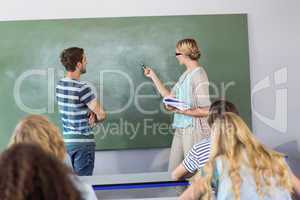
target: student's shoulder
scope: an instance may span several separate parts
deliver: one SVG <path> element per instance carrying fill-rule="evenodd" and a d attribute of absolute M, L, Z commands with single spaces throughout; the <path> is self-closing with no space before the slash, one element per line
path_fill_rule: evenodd
<path fill-rule="evenodd" d="M 194 149 L 198 149 L 202 147 L 210 146 L 211 144 L 211 138 L 206 138 L 204 139 L 203 139 L 199 142 L 194 145 L 193 146 Z"/>
<path fill-rule="evenodd" d="M 92 87 L 94 86 L 88 82 L 82 81 L 81 80 L 81 84 L 80 91 L 79 89 L 80 95 L 86 96 L 85 95 L 89 94 L 88 96 L 92 95 L 96 95 L 96 88 Z"/>
<path fill-rule="evenodd" d="M 92 84 L 91 83 L 86 81 L 80 80 L 80 85 L 81 83 L 82 87 L 92 87 Z"/>
<path fill-rule="evenodd" d="M 78 83 L 80 90 L 81 91 L 87 90 L 91 90 L 92 87 L 90 83 L 88 82 L 79 80 Z"/>
<path fill-rule="evenodd" d="M 194 154 L 199 155 L 199 154 L 203 154 L 204 152 L 209 153 L 211 147 L 211 143 L 210 139 L 204 139 L 198 143 L 194 145 L 193 146 L 191 150 Z"/>
<path fill-rule="evenodd" d="M 57 86 L 63 86 L 74 87 L 79 88 L 83 86 L 84 84 L 84 83 L 78 80 L 75 80 L 68 78 L 65 77 L 61 79 L 57 82 Z"/>

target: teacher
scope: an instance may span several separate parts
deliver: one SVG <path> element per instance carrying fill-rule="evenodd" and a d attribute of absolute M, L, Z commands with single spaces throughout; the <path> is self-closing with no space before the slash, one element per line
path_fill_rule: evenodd
<path fill-rule="evenodd" d="M 210 105 L 209 90 L 209 83 L 205 69 L 199 64 L 198 60 L 200 59 L 201 53 L 195 40 L 190 38 L 179 40 L 176 46 L 176 50 L 175 55 L 180 65 L 183 65 L 186 69 L 172 89 L 171 91 L 165 87 L 154 71 L 154 70 L 147 66 L 144 70 L 144 75 L 152 80 L 156 88 L 162 97 L 174 97 L 187 103 L 190 105 L 190 109 L 183 111 L 177 109 L 173 107 L 166 106 L 166 109 L 173 112 L 174 116 L 172 126 L 175 130 L 170 153 L 169 164 L 169 172 L 173 171 L 182 161 L 193 145 L 203 139 L 209 137 L 209 127 L 207 121 L 208 110 Z"/>

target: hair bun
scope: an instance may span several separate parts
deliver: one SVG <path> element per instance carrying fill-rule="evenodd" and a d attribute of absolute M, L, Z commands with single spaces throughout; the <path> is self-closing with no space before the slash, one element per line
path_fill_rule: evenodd
<path fill-rule="evenodd" d="M 198 60 L 199 59 L 201 55 L 200 51 L 194 51 L 196 52 L 192 52 L 189 56 L 190 58 L 194 60 Z"/>

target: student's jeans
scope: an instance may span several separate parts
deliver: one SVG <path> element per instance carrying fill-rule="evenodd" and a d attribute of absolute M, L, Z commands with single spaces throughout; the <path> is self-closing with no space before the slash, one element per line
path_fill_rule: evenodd
<path fill-rule="evenodd" d="M 75 173 L 80 176 L 92 176 L 94 167 L 95 153 L 95 144 L 92 144 L 88 143 L 90 144 L 85 144 L 71 145 L 67 146 L 67 152 L 71 160 L 72 166 Z"/>

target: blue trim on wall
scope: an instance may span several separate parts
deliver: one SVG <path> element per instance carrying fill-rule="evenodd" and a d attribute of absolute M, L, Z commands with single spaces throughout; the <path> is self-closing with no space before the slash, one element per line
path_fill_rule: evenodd
<path fill-rule="evenodd" d="M 93 185 L 93 189 L 96 191 L 111 190 L 123 190 L 136 189 L 155 188 L 169 187 L 184 186 L 188 186 L 190 182 L 186 181 L 179 181 L 177 182 L 164 182 L 146 183 L 136 183 L 126 184 L 108 185 Z"/>

